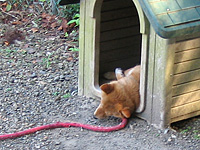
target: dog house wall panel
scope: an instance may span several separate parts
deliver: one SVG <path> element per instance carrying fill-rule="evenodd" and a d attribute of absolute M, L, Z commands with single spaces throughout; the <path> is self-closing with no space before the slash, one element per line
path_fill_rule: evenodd
<path fill-rule="evenodd" d="M 149 42 L 149 48 L 147 49 L 148 53 L 147 66 L 146 88 L 145 99 L 146 97 L 145 106 L 145 110 L 141 113 L 137 115 L 142 118 L 143 118 L 158 128 L 165 128 L 169 126 L 170 122 L 171 99 L 172 79 L 173 79 L 171 75 L 173 72 L 174 53 L 172 44 L 170 46 L 171 41 L 160 37 L 156 34 L 152 27 L 150 27 Z"/>
<path fill-rule="evenodd" d="M 174 45 L 175 54 L 173 82 L 172 93 L 171 118 L 171 122 L 173 122 L 184 119 L 192 117 L 198 115 L 200 115 L 200 65 L 200 41 L 199 37 L 195 38 L 194 38 L 186 40 L 176 41 Z"/>
<path fill-rule="evenodd" d="M 94 90 L 96 85 L 94 85 L 94 83 L 98 84 L 99 83 L 94 80 L 96 80 L 95 75 L 97 74 L 98 76 L 98 67 L 99 67 L 97 63 L 98 62 L 99 42 L 99 32 L 100 26 L 99 28 L 100 16 L 101 4 L 102 0 L 101 0 L 97 2 L 94 0 L 87 1 L 84 0 L 80 1 L 80 25 L 81 23 L 80 30 L 80 34 L 79 39 L 80 37 L 79 45 L 80 49 L 79 58 L 79 74 L 78 87 L 78 91 L 79 95 L 91 96 L 95 97 L 98 95 L 99 97 L 99 90 Z M 94 6 L 96 9 L 94 12 Z M 95 7 L 96 3 L 97 7 Z"/>

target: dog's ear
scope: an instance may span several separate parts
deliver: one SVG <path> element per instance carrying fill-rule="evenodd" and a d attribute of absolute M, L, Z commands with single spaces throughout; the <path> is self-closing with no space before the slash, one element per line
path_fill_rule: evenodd
<path fill-rule="evenodd" d="M 126 107 L 121 110 L 121 114 L 126 118 L 130 118 L 131 114 L 131 112 L 129 108 L 127 107 Z"/>
<path fill-rule="evenodd" d="M 114 89 L 114 85 L 109 83 L 107 83 L 100 86 L 100 87 L 102 91 L 103 91 L 107 94 L 111 93 Z"/>

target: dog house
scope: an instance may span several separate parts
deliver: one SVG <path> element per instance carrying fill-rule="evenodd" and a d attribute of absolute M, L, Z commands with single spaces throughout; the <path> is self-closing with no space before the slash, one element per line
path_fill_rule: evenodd
<path fill-rule="evenodd" d="M 194 0 L 104 0 L 81 0 L 80 3 L 81 10 L 80 11 L 81 18 L 80 27 L 79 83 L 79 94 L 94 97 L 100 97 L 100 90 L 99 86 L 104 82 L 108 82 L 103 78 L 103 74 L 109 71 L 114 71 L 115 68 L 120 67 L 124 69 L 130 68 L 141 63 L 140 91 L 141 99 L 141 104 L 137 111 L 137 115 L 155 126 L 159 128 L 166 128 L 173 122 L 200 115 L 200 1 Z"/>

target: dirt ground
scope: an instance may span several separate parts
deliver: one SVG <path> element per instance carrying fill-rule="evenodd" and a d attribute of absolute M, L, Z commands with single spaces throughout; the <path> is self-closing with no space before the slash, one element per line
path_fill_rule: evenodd
<path fill-rule="evenodd" d="M 7 30 L 15 27 L 2 24 L 0 32 L 1 36 L 0 41 L 0 134 L 11 133 L 38 126 L 51 123 L 68 121 L 84 123 L 101 126 L 110 126 L 120 124 L 120 119 L 112 117 L 102 120 L 94 119 L 93 114 L 99 103 L 99 101 L 95 99 L 77 95 L 78 58 L 78 52 L 69 50 L 69 47 L 76 47 L 78 42 L 68 38 L 62 38 L 63 32 L 56 30 L 40 30 L 33 33 L 28 26 L 19 29 L 25 33 L 25 39 L 6 46 L 4 42 L 4 35 Z M 159 130 L 151 126 L 144 120 L 132 116 L 125 128 L 119 131 L 108 133 L 94 132 L 79 128 L 66 128 L 41 131 L 34 134 L 28 135 L 22 137 L 0 141 L 0 150 L 82 150 L 119 150 L 123 149 L 144 150 L 195 150 L 200 149 L 200 117 L 197 117 L 173 124 L 173 130 Z"/>

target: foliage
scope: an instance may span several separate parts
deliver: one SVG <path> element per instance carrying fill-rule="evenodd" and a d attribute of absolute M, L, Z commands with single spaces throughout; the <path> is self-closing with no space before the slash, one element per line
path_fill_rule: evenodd
<path fill-rule="evenodd" d="M 36 12 L 39 12 L 44 11 L 42 12 L 49 10 L 51 10 L 50 5 L 50 0 L 7 0 L 6 3 L 6 11 L 15 10 L 21 10 L 25 11 L 29 9 L 34 9 L 38 11 Z"/>
<path fill-rule="evenodd" d="M 75 14 L 79 14 L 80 6 L 80 4 L 71 4 L 66 6 L 61 6 L 59 7 L 63 7 L 63 17 L 65 18 L 69 18 L 70 21 L 72 19 L 77 15 Z"/>
<path fill-rule="evenodd" d="M 73 23 L 75 23 L 77 27 L 78 25 L 79 27 L 80 21 L 80 14 L 76 14 L 73 18 L 73 19 L 68 22 L 68 26 L 69 25 Z"/>
<path fill-rule="evenodd" d="M 74 51 L 79 51 L 79 48 L 73 47 L 74 48 L 69 48 L 69 51 L 73 51 L 76 52 Z"/>
<path fill-rule="evenodd" d="M 64 33 L 63 37 L 68 39 L 69 40 L 78 42 L 78 27 L 80 23 L 80 13 L 79 15 L 80 4 L 72 4 L 64 6 L 62 6 L 58 5 L 59 1 L 60 0 L 8 0 L 6 1 L 0 2 L 0 15 L 3 17 L 0 17 L 0 21 L 5 24 L 10 24 L 15 25 L 19 27 L 21 26 L 25 26 L 29 28 L 29 31 L 32 31 L 32 33 L 39 32 L 43 29 L 54 30 L 63 31 Z M 49 67 L 51 63 L 50 64 L 49 58 L 44 59 L 43 61 L 47 68 Z M 17 36 L 12 36 L 12 41 L 9 40 L 5 37 L 6 40 L 4 43 L 9 41 L 8 46 L 11 42 L 15 40 Z M 53 7 L 58 11 L 58 15 L 52 15 L 53 9 Z M 71 48 L 70 51 L 78 51 L 78 49 L 76 48 Z M 54 6 L 51 6 L 51 2 L 52 3 L 55 4 Z M 8 33 L 12 32 L 8 30 Z M 14 34 L 9 34 L 12 35 L 16 35 Z"/>

